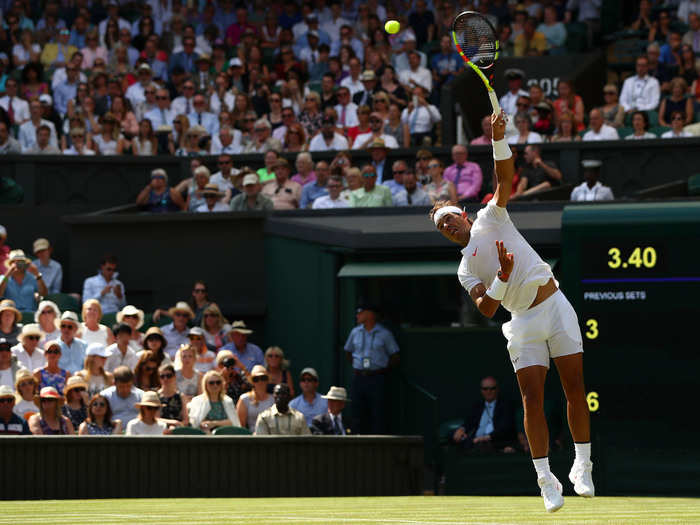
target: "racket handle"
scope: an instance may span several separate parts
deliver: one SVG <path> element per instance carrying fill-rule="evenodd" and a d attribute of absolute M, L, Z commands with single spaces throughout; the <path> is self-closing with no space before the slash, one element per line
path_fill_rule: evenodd
<path fill-rule="evenodd" d="M 494 90 L 489 90 L 488 93 L 494 113 L 498 115 L 501 113 L 501 108 Z"/>

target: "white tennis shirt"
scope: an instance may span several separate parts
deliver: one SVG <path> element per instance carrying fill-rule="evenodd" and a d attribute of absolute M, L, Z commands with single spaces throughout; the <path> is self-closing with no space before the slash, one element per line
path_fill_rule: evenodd
<path fill-rule="evenodd" d="M 496 276 L 500 266 L 496 245 L 496 241 L 503 241 L 506 250 L 514 255 L 514 266 L 508 281 L 508 288 L 501 304 L 511 313 L 528 309 L 536 297 L 538 287 L 547 283 L 553 276 L 550 266 L 544 262 L 518 231 L 512 222 L 506 209 L 498 206 L 494 198 L 477 213 L 477 217 L 471 228 L 471 237 L 469 243 L 462 251 L 463 256 L 458 271 L 458 277 L 463 287 L 469 292 L 476 284 L 483 283 L 487 288 Z"/>

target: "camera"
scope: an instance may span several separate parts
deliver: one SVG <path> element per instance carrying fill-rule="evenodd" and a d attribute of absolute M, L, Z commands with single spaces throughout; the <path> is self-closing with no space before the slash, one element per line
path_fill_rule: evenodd
<path fill-rule="evenodd" d="M 17 269 L 22 270 L 22 271 L 27 269 L 29 265 L 29 263 L 25 260 L 19 260 L 21 261 L 17 261 L 16 266 Z"/>

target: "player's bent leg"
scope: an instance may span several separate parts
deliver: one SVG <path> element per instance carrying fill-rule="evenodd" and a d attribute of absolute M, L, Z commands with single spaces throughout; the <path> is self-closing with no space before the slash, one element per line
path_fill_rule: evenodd
<path fill-rule="evenodd" d="M 519 369 L 516 373 L 521 393 L 524 410 L 524 425 L 534 464 L 543 501 L 547 512 L 554 512 L 563 506 L 562 485 L 549 469 L 548 454 L 549 434 L 543 406 L 544 398 L 544 385 L 548 367 L 539 365 L 534 365 Z"/>
<path fill-rule="evenodd" d="M 595 491 L 592 476 L 592 463 L 590 459 L 590 415 L 588 405 L 585 398 L 585 389 L 583 377 L 583 353 L 576 353 L 555 358 L 555 364 L 559 372 L 560 378 L 567 400 L 567 414 L 570 428 L 574 442 L 576 457 L 569 476 L 569 480 L 573 483 L 575 492 L 584 497 L 594 497 Z"/>

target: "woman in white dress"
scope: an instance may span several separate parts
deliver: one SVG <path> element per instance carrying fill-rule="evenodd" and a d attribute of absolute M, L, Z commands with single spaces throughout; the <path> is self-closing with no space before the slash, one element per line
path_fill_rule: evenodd
<path fill-rule="evenodd" d="M 120 132 L 117 121 L 112 113 L 108 112 L 100 118 L 100 133 L 95 135 L 93 140 L 100 155 L 116 155 L 120 136 Z"/>
<path fill-rule="evenodd" d="M 97 299 L 89 299 L 83 303 L 82 310 L 82 317 L 83 321 L 80 325 L 80 333 L 79 337 L 88 344 L 93 343 L 98 343 L 105 346 L 112 344 L 115 340 L 110 328 L 100 323 L 102 316 L 102 310 L 101 305 Z"/>

